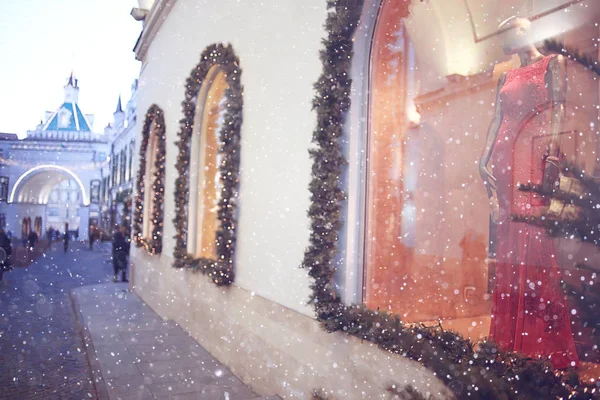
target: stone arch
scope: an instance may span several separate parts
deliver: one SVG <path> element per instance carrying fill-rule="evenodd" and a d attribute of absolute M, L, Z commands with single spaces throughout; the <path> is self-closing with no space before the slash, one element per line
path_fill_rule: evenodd
<path fill-rule="evenodd" d="M 19 202 L 23 202 L 22 196 L 28 191 L 38 194 L 38 198 L 37 203 L 42 204 L 47 203 L 51 188 L 51 186 L 63 180 L 72 178 L 78 185 L 82 195 L 82 203 L 85 207 L 90 204 L 88 195 L 86 191 L 85 186 L 79 176 L 68 168 L 56 165 L 40 165 L 29 169 L 18 178 L 10 192 L 9 203 Z M 54 172 L 50 175 L 45 177 L 40 176 L 45 172 Z M 40 178 L 45 178 L 42 183 Z"/>

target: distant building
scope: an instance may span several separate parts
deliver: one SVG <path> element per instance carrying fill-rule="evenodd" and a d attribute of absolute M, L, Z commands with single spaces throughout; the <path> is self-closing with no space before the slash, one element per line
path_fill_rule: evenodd
<path fill-rule="evenodd" d="M 131 222 L 132 198 L 131 196 L 135 177 L 133 172 L 134 168 L 135 131 L 136 117 L 136 96 L 138 84 L 137 78 L 131 86 L 131 95 L 125 110 L 123 110 L 120 96 L 114 114 L 114 121 L 106 127 L 104 133 L 109 138 L 110 148 L 110 162 L 103 167 L 102 194 L 102 228 L 109 231 L 114 224 L 129 226 Z"/>
<path fill-rule="evenodd" d="M 102 226 L 101 222 L 107 220 L 101 213 L 109 209 L 105 202 L 112 187 L 111 168 L 115 163 L 112 157 L 112 142 L 136 120 L 125 121 L 126 114 L 120 109 L 120 99 L 115 118 L 115 124 L 101 133 L 93 132 L 94 115 L 84 113 L 78 103 L 79 85 L 72 73 L 64 87 L 64 102 L 54 111 L 46 113 L 45 117 L 35 129 L 27 132 L 26 138 L 20 140 L 14 133 L 0 133 L 0 227 L 12 232 L 14 236 L 27 235 L 32 229 L 41 235 L 51 228 L 61 231 L 67 229 L 81 240 L 87 240 L 91 226 Z M 129 106 L 134 108 L 132 100 Z"/>

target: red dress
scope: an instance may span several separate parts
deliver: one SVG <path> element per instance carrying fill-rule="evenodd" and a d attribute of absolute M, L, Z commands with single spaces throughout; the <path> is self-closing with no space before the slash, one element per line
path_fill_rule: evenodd
<path fill-rule="evenodd" d="M 546 205 L 548 201 L 535 194 L 519 191 L 519 183 L 542 183 L 547 146 L 552 133 L 549 129 L 551 101 L 545 80 L 548 64 L 552 56 L 548 56 L 535 63 L 509 71 L 499 96 L 503 117 L 492 156 L 492 170 L 495 177 L 500 211 L 500 220 L 497 233 L 496 278 L 490 333 L 490 338 L 500 345 L 502 349 L 523 353 L 529 356 L 549 357 L 555 369 L 578 365 L 578 360 L 570 323 L 570 311 L 567 306 L 565 295 L 560 286 L 561 276 L 552 241 L 542 229 L 531 225 L 510 221 L 510 215 L 530 215 Z"/>

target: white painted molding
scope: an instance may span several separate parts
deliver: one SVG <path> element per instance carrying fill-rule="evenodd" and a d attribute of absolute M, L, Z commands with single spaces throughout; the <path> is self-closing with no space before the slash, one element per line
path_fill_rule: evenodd
<path fill-rule="evenodd" d="M 135 46 L 134 51 L 136 55 L 136 60 L 144 62 L 148 49 L 163 23 L 178 0 L 156 0 L 151 9 L 145 18 L 143 31 L 138 41 Z"/>

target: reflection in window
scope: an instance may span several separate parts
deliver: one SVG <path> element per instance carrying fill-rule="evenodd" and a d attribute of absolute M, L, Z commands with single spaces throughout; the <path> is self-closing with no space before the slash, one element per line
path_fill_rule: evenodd
<path fill-rule="evenodd" d="M 556 368 L 576 366 L 582 371 L 600 360 L 593 329 L 600 321 L 592 321 L 580 299 L 582 292 L 589 304 L 598 284 L 595 273 L 576 268 L 584 259 L 598 258 L 597 251 L 565 239 L 552 240 L 543 229 L 511 220 L 511 215 L 535 215 L 548 209 L 549 202 L 537 195 L 518 190 L 521 183 L 541 184 L 551 180 L 552 163 L 564 158 L 574 161 L 588 171 L 598 171 L 597 155 L 598 84 L 590 72 L 577 63 L 563 62 L 555 55 L 539 53 L 529 64 L 514 54 L 508 63 L 500 49 L 514 49 L 510 37 L 501 35 L 482 43 L 473 43 L 464 62 L 492 57 L 489 63 L 456 66 L 448 61 L 456 55 L 443 54 L 442 37 L 427 35 L 434 31 L 435 18 L 417 11 L 406 22 L 397 17 L 394 1 L 383 1 L 372 41 L 369 76 L 370 84 L 364 273 L 364 300 L 368 307 L 397 313 L 408 323 L 438 324 L 476 340 L 489 336 L 504 349 L 550 358 Z M 569 20 L 561 40 L 575 44 L 593 42 L 599 31 Z M 489 154 L 488 170 L 495 180 L 491 209 L 486 188 L 482 183 L 479 162 Z M 545 27 L 543 17 L 534 25 L 523 22 L 518 31 L 530 35 L 536 26 Z M 549 16 L 546 30 L 540 28 L 536 38 L 562 20 Z M 453 73 L 453 67 L 476 71 L 467 77 Z M 462 44 L 475 40 L 469 30 L 463 31 Z M 587 53 L 596 61 L 597 48 Z M 493 134 L 486 143 L 488 127 Z"/>
<path fill-rule="evenodd" d="M 225 73 L 216 66 L 209 73 L 203 86 L 200 91 L 194 127 L 194 134 L 192 138 L 192 161 L 190 171 L 190 194 L 188 234 L 188 253 L 197 257 L 216 258 L 216 233 L 219 228 L 218 210 L 221 190 L 220 170 L 219 166 L 221 162 L 220 145 L 220 133 L 226 108 L 226 93 L 228 86 Z"/>

